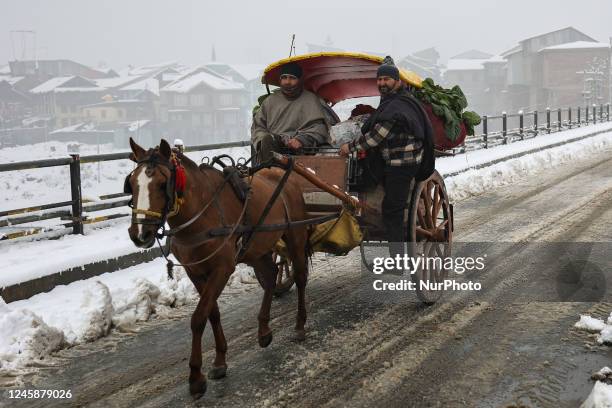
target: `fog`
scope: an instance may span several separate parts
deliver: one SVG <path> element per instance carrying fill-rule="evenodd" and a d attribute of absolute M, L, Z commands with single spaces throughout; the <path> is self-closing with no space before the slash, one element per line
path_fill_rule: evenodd
<path fill-rule="evenodd" d="M 425 48 L 436 46 L 443 60 L 466 50 L 475 48 L 495 55 L 510 48 L 524 38 L 569 26 L 573 26 L 600 41 L 607 42 L 612 33 L 612 2 L 607 0 L 559 1 L 516 0 L 511 2 L 484 0 L 420 2 L 394 1 L 323 1 L 319 0 L 299 2 L 271 1 L 232 1 L 216 2 L 192 0 L 177 1 L 141 0 L 107 0 L 98 2 L 77 0 L 20 0 L 10 1 L 4 0 L 0 20 L 0 65 L 15 58 L 72 59 L 93 66 L 103 62 L 114 68 L 173 60 L 192 65 L 210 61 L 213 45 L 218 60 L 230 63 L 267 63 L 288 55 L 292 33 L 296 35 L 296 52 L 306 52 L 306 43 L 323 44 L 329 36 L 335 47 L 353 51 L 371 51 L 391 54 L 397 57 Z M 11 30 L 34 30 L 36 34 L 36 53 L 32 35 L 11 34 Z"/>

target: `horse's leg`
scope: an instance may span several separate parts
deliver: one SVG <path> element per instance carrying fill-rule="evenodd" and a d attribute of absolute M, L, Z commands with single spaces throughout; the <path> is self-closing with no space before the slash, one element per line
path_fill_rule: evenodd
<path fill-rule="evenodd" d="M 292 230 L 287 235 L 287 245 L 289 253 L 294 269 L 294 278 L 298 293 L 298 308 L 296 320 L 296 338 L 299 342 L 305 340 L 305 330 L 304 328 L 307 317 L 305 302 L 305 291 L 308 275 L 308 259 L 306 255 L 306 245 L 308 237 L 306 230 Z"/>
<path fill-rule="evenodd" d="M 261 305 L 258 317 L 259 324 L 258 333 L 258 342 L 261 347 L 266 347 L 272 342 L 272 331 L 269 326 L 270 312 L 274 289 L 276 285 L 277 267 L 270 253 L 268 253 L 259 259 L 251 263 L 257 277 L 264 290 L 264 294 Z"/>
<path fill-rule="evenodd" d="M 208 372 L 208 377 L 212 379 L 219 379 L 226 376 L 227 368 L 226 360 L 227 344 L 221 324 L 219 308 L 218 309 L 218 304 L 215 300 L 214 306 L 209 317 L 214 336 L 216 349 L 216 354 L 212 369 Z"/>
<path fill-rule="evenodd" d="M 192 316 L 191 322 L 192 338 L 192 349 L 189 364 L 190 369 L 189 382 L 189 387 L 191 395 L 197 398 L 201 397 L 206 391 L 206 377 L 201 373 L 202 359 L 202 335 L 205 328 L 206 322 L 214 309 L 217 299 L 225 285 L 230 274 L 225 272 L 220 267 L 211 273 L 208 277 L 200 293 L 200 299 Z M 199 290 L 202 284 L 199 281 L 196 286 Z"/>

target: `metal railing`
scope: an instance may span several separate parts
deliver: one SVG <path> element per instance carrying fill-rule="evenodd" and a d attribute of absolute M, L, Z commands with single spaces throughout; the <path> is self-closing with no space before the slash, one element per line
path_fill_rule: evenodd
<path fill-rule="evenodd" d="M 113 214 L 91 218 L 84 216 L 84 211 L 91 212 L 106 210 L 126 206 L 129 200 L 114 200 L 118 198 L 128 196 L 123 193 L 117 193 L 100 196 L 101 202 L 90 203 L 83 200 L 82 195 L 81 164 L 128 159 L 130 152 L 115 153 L 81 156 L 77 154 L 70 154 L 71 157 L 0 164 L 0 173 L 4 172 L 65 166 L 69 166 L 69 172 L 71 197 L 69 201 L 50 203 L 37 206 L 0 211 L 0 228 L 31 223 L 39 221 L 57 218 L 70 221 L 56 226 L 62 228 L 72 228 L 72 234 L 84 234 L 83 225 L 103 221 L 127 216 L 127 214 Z M 185 148 L 185 152 L 214 150 L 235 147 L 250 146 L 250 141 L 235 142 L 190 146 Z M 0 240 L 43 233 L 43 228 L 34 227 L 28 230 L 1 235 Z M 70 210 L 65 208 L 71 206 Z"/>
<path fill-rule="evenodd" d="M 532 111 L 527 113 L 520 111 L 516 114 L 508 114 L 504 111 L 501 115 L 493 116 L 483 116 L 481 125 L 477 127 L 482 132 L 472 136 L 468 136 L 459 152 L 469 150 L 484 149 L 501 144 L 507 144 L 513 141 L 534 137 L 540 134 L 548 134 L 577 127 L 610 121 L 610 104 L 605 105 L 595 105 L 586 107 L 547 109 L 543 111 Z M 516 127 L 511 127 L 510 123 L 514 123 Z"/>

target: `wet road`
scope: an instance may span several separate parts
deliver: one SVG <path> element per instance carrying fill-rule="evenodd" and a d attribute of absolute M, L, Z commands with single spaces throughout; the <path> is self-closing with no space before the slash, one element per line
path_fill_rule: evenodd
<path fill-rule="evenodd" d="M 612 215 L 612 152 L 608 151 L 582 162 L 556 168 L 512 185 L 455 203 L 455 241 L 506 242 L 502 244 L 481 244 L 489 255 L 487 272 L 477 277 L 483 291 L 450 293 L 430 308 L 418 303 L 412 294 L 388 299 L 371 289 L 372 276 L 361 270 L 358 250 L 346 257 L 315 257 L 308 289 L 307 341 L 298 344 L 293 339 L 296 299 L 295 290 L 273 302 L 272 314 L 273 342 L 267 349 L 260 349 L 256 341 L 257 313 L 262 292 L 255 286 L 242 296 L 223 296 L 220 307 L 229 349 L 227 378 L 208 382 L 208 392 L 201 400 L 193 401 L 187 391 L 188 358 L 190 347 L 189 317 L 194 305 L 174 310 L 171 318 L 143 323 L 137 333 L 115 333 L 99 341 L 60 352 L 54 365 L 25 380 L 37 388 L 71 389 L 74 397 L 69 404 L 94 407 L 245 406 L 296 407 L 384 406 L 389 407 L 494 407 L 520 404 L 542 407 L 574 407 L 584 400 L 592 387 L 589 374 L 612 361 L 611 348 L 597 345 L 591 335 L 571 329 L 581 312 L 604 318 L 612 311 L 612 278 L 609 274 Z M 568 296 L 566 302 L 559 302 L 561 261 L 558 247 L 534 242 L 566 241 L 587 243 L 590 258 L 603 266 L 604 282 L 596 275 L 584 298 Z M 212 336 L 207 326 L 204 344 L 205 371 L 214 357 Z M 27 401 L 28 407 L 64 405 L 66 401 Z"/>

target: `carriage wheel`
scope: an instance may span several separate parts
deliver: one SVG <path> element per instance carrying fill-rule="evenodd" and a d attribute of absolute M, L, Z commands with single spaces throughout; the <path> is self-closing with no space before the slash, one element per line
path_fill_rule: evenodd
<path fill-rule="evenodd" d="M 443 179 L 438 172 L 435 172 L 426 180 L 417 184 L 412 194 L 408 215 L 408 242 L 410 253 L 414 256 L 436 256 L 442 258 L 451 256 L 451 247 L 453 226 L 451 207 Z M 441 283 L 448 277 L 448 271 L 443 266 L 438 269 L 436 264 L 432 269 L 421 268 L 412 275 L 412 279 L 415 283 L 417 297 L 426 304 L 433 304 L 443 295 L 443 290 L 431 290 L 434 283 Z"/>
<path fill-rule="evenodd" d="M 277 253 L 273 252 L 272 255 L 275 263 L 278 269 L 276 285 L 273 294 L 278 297 L 289 291 L 294 284 L 295 283 L 292 264 L 290 260 Z"/>

